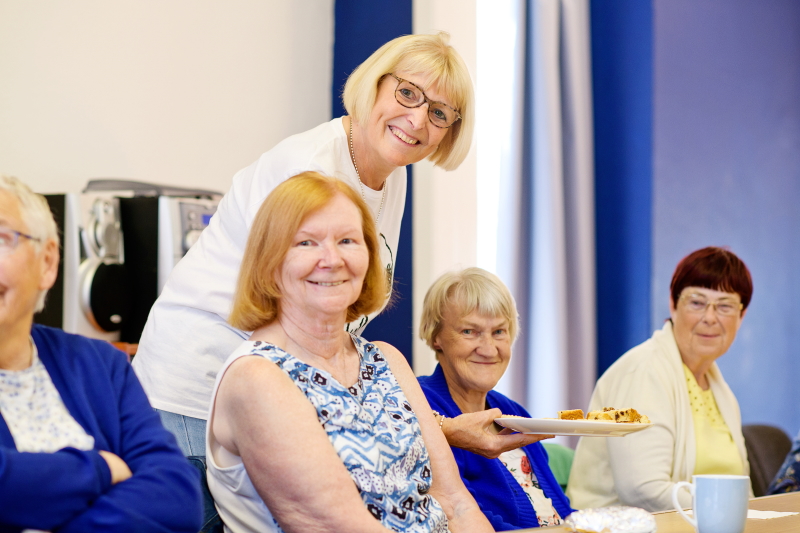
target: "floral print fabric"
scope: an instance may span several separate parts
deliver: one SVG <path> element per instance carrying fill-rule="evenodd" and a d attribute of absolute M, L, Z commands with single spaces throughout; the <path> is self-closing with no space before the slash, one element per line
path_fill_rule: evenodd
<path fill-rule="evenodd" d="M 532 469 L 527 456 L 523 450 L 517 449 L 501 454 L 499 458 L 526 493 L 536 513 L 540 526 L 561 525 L 561 518 L 552 503 L 551 499 L 546 497 Z"/>
<path fill-rule="evenodd" d="M 91 450 L 94 446 L 94 438 L 86 433 L 67 410 L 45 367 L 39 358 L 37 349 L 31 340 L 33 348 L 33 360 L 31 366 L 26 369 L 18 371 L 10 371 L 0 370 L 0 413 L 5 421 L 13 438 L 17 450 L 21 452 L 54 452 L 66 447 L 70 447 L 82 450 Z"/>
<path fill-rule="evenodd" d="M 768 489 L 767 494 L 774 494 L 800 491 L 800 434 L 799 432 L 793 443 L 791 451 L 787 456 L 781 468 Z"/>

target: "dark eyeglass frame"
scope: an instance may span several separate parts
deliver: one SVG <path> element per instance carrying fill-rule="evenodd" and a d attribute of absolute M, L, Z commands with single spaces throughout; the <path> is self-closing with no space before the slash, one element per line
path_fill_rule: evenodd
<path fill-rule="evenodd" d="M 14 236 L 13 240 L 10 246 L 6 247 L 0 246 L 0 256 L 7 255 L 14 251 L 17 247 L 19 243 L 19 237 L 24 237 L 32 241 L 41 243 L 41 239 L 22 232 L 17 231 L 11 228 L 3 226 L 0 226 L 0 232 L 7 230 L 9 232 Z"/>
<path fill-rule="evenodd" d="M 443 129 L 447 129 L 454 125 L 457 121 L 463 118 L 457 110 L 445 103 L 429 99 L 422 89 L 417 85 L 410 81 L 397 76 L 393 73 L 389 73 L 398 83 L 398 84 L 394 92 L 396 101 L 404 107 L 411 109 L 417 108 L 427 103 L 429 107 L 428 114 L 429 121 L 436 127 Z M 399 97 L 397 93 L 401 83 L 406 82 L 419 90 L 422 95 L 424 100 L 417 105 L 413 106 L 406 105 Z M 440 126 L 432 121 L 430 114 L 433 104 L 438 104 L 446 107 L 452 110 L 456 114 L 456 118 L 448 126 Z"/>

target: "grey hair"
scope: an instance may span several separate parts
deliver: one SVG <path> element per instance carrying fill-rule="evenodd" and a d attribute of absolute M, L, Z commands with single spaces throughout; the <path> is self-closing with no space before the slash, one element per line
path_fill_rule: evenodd
<path fill-rule="evenodd" d="M 34 243 L 40 251 L 43 243 L 53 240 L 58 246 L 60 242 L 57 226 L 47 202 L 43 196 L 34 192 L 25 184 L 15 177 L 0 175 L 0 191 L 6 191 L 17 199 L 20 206 L 22 219 L 27 227 L 27 232 L 39 241 Z M 47 289 L 40 291 L 37 302 L 35 312 L 40 312 L 44 308 Z"/>
<path fill-rule="evenodd" d="M 419 335 L 432 349 L 435 339 L 442 330 L 446 309 L 457 308 L 464 317 L 476 310 L 480 315 L 491 317 L 502 317 L 508 321 L 508 331 L 513 343 L 519 331 L 518 313 L 514 299 L 506 285 L 494 274 L 476 266 L 459 271 L 445 273 L 432 284 L 424 299 Z"/>

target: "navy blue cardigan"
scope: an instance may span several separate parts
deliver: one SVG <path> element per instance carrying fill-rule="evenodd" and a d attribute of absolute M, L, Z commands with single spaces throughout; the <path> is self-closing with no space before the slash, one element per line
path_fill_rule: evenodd
<path fill-rule="evenodd" d="M 474 453 L 457 448 L 452 449 L 464 483 L 496 531 L 538 527 L 538 520 L 534 509 L 526 493 L 499 459 L 489 459 Z M 543 446 L 539 442 L 523 447 L 539 483 L 546 496 L 551 499 L 562 520 L 573 511 L 567 498 L 549 468 L 547 454 Z M 419 377 L 418 380 L 432 408 L 448 417 L 453 417 L 463 414 L 451 397 L 441 366 L 437 365 L 435 372 L 430 376 Z M 505 414 L 529 417 L 528 412 L 520 405 L 496 391 L 489 391 L 486 401 L 491 408 L 499 408 Z"/>
<path fill-rule="evenodd" d="M 30 528 L 74 532 L 113 531 L 122 532 L 197 532 L 201 519 L 200 484 L 197 472 L 183 456 L 172 435 L 163 427 L 157 414 L 151 407 L 126 357 L 108 343 L 68 334 L 56 329 L 35 325 L 31 333 L 39 356 L 70 414 L 96 442 L 94 450 L 84 451 L 68 448 L 52 453 L 21 453 L 16 450 L 13 438 L 4 419 L 0 415 L 0 533 Z M 109 467 L 96 450 L 110 451 L 122 458 L 132 471 L 133 477 L 112 486 Z"/>

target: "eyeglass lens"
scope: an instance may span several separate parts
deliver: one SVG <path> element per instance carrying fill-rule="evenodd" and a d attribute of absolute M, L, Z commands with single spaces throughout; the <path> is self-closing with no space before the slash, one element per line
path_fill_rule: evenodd
<path fill-rule="evenodd" d="M 9 228 L 0 227 L 0 255 L 6 254 L 11 252 L 16 246 L 18 238 L 16 233 Z"/>
<path fill-rule="evenodd" d="M 407 81 L 404 80 L 399 83 L 395 93 L 397 101 L 405 107 L 414 108 L 421 106 L 426 102 L 426 98 L 424 94 L 418 87 Z M 431 121 L 434 125 L 441 127 L 447 127 L 457 120 L 458 116 L 457 112 L 446 105 L 442 103 L 427 100 L 429 104 L 428 114 Z"/>

